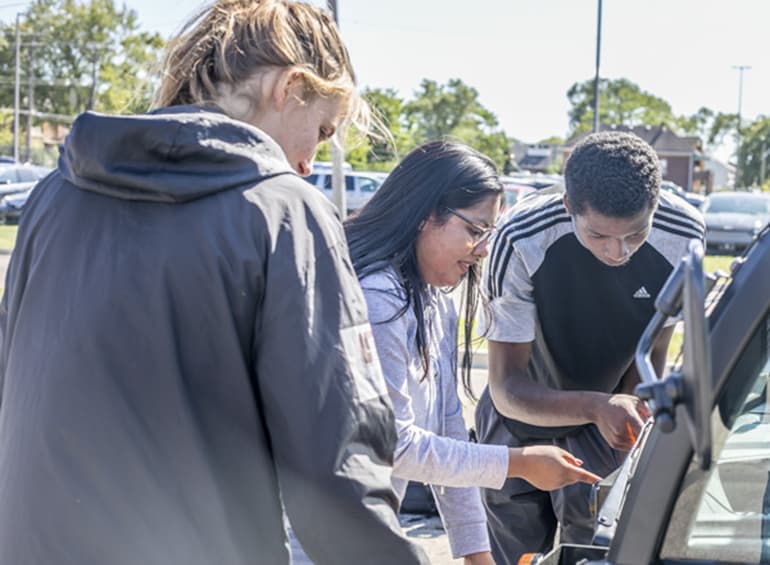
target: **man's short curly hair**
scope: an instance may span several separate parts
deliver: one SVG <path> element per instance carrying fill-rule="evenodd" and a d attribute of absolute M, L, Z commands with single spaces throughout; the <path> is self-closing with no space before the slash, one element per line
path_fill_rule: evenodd
<path fill-rule="evenodd" d="M 572 212 L 578 215 L 585 213 L 587 208 L 608 217 L 623 218 L 631 217 L 656 206 L 661 184 L 661 173 L 658 157 L 650 145 L 634 134 L 614 131 L 590 134 L 575 145 L 565 164 L 564 177 L 567 196 Z"/>

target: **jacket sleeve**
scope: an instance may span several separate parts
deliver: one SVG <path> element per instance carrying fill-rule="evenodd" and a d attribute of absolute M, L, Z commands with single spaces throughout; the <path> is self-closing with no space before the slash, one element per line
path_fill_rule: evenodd
<path fill-rule="evenodd" d="M 256 320 L 253 349 L 257 395 L 272 449 L 284 508 L 305 551 L 316 565 L 350 563 L 428 563 L 423 551 L 403 538 L 396 514 L 397 502 L 390 480 L 393 453 L 396 438 L 394 420 L 371 337 L 364 300 L 349 259 L 341 225 L 332 215 L 311 201 L 293 205 L 266 219 L 270 236 L 267 243 L 262 306 Z"/>

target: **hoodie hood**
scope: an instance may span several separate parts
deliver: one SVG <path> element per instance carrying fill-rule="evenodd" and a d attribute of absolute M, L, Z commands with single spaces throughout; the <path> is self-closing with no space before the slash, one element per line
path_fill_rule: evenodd
<path fill-rule="evenodd" d="M 77 118 L 60 151 L 58 168 L 65 179 L 82 189 L 121 199 L 162 202 L 185 202 L 240 186 L 253 185 L 266 178 L 281 174 L 294 173 L 277 143 L 261 130 L 230 118 L 215 110 L 191 106 L 178 106 L 143 115 L 113 116 L 87 112 Z"/>

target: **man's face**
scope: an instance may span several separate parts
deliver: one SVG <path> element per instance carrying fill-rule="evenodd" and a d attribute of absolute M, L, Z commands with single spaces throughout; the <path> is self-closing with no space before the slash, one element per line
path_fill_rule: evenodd
<path fill-rule="evenodd" d="M 620 218 L 605 216 L 587 207 L 584 213 L 579 215 L 571 212 L 576 235 L 581 244 L 587 249 L 600 261 L 609 266 L 621 266 L 628 262 L 631 257 L 645 242 L 651 230 L 654 208 L 648 208 L 634 216 L 626 218 Z"/>

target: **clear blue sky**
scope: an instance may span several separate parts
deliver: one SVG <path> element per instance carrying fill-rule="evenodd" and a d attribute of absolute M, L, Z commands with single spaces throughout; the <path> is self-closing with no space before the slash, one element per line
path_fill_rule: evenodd
<path fill-rule="evenodd" d="M 389 0 L 338 0 L 341 31 L 349 47 L 361 86 L 393 87 L 409 99 L 424 77 L 443 82 L 456 76 L 477 89 L 482 103 L 495 113 L 507 134 L 531 142 L 553 135 L 565 135 L 568 127 L 566 90 L 575 82 L 594 77 L 598 0 Z M 738 107 L 739 74 L 733 65 L 749 65 L 753 68 L 744 72 L 742 114 L 746 120 L 770 112 L 770 2 L 757 0 L 603 0 L 601 75 L 610 78 L 627 77 L 645 90 L 668 101 L 676 114 L 692 114 L 702 105 L 721 112 L 736 112 Z M 137 11 L 143 27 L 168 36 L 205 1 L 194 0 L 124 0 L 127 6 Z M 0 0 L 0 18 L 8 22 L 19 8 L 2 8 L 7 2 Z"/>

